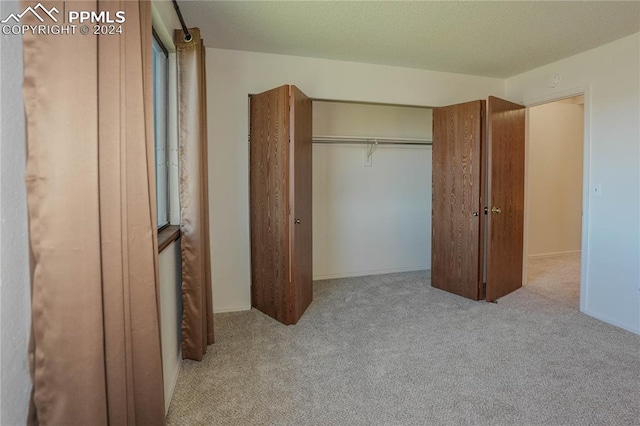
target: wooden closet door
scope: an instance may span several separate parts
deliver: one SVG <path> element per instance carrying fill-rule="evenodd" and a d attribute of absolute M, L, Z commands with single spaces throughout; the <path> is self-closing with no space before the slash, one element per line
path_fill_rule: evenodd
<path fill-rule="evenodd" d="M 488 207 L 487 276 L 486 293 L 486 301 L 493 301 L 521 287 L 523 271 L 524 187 L 524 166 L 525 156 L 524 152 L 525 134 L 525 107 L 494 97 L 488 97 L 488 186 L 489 190 Z"/>
<path fill-rule="evenodd" d="M 289 324 L 290 292 L 290 227 L 289 204 L 290 159 L 289 140 L 291 126 L 289 85 L 281 87 L 250 97 L 250 215 L 251 261 L 251 298 L 253 307 L 285 324 Z"/>
<path fill-rule="evenodd" d="M 291 152 L 292 179 L 290 193 L 293 216 L 291 223 L 292 246 L 291 269 L 292 273 L 291 288 L 291 302 L 289 323 L 296 324 L 300 318 L 310 304 L 313 296 L 312 275 L 312 101 L 295 86 L 290 86 L 291 115 L 291 126 L 290 133 L 292 137 L 290 146 Z"/>
<path fill-rule="evenodd" d="M 434 287 L 472 299 L 477 300 L 482 297 L 482 284 L 480 220 L 483 216 L 481 209 L 481 174 L 483 170 L 481 150 L 484 142 L 483 112 L 485 105 L 485 101 L 476 101 L 433 109 L 432 233 L 432 259 L 431 282 Z"/>

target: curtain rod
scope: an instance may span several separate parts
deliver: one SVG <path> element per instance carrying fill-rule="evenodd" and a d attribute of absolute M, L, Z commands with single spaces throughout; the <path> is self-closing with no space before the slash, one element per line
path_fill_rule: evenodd
<path fill-rule="evenodd" d="M 173 5 L 176 13 L 181 24 L 182 29 L 184 34 L 183 38 L 185 42 L 189 42 L 193 39 L 186 25 L 180 9 L 178 4 L 176 0 L 172 0 Z"/>

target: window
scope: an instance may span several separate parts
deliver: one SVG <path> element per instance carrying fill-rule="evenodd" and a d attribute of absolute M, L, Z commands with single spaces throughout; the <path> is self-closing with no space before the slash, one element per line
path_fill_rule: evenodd
<path fill-rule="evenodd" d="M 157 216 L 158 228 L 161 228 L 169 224 L 169 217 L 168 194 L 169 190 L 168 175 L 168 151 L 167 146 L 168 142 L 167 131 L 168 103 L 168 55 L 166 50 L 154 33 L 153 42 L 153 73 L 154 95 L 154 120 L 155 142 L 156 182 L 157 208 Z"/>

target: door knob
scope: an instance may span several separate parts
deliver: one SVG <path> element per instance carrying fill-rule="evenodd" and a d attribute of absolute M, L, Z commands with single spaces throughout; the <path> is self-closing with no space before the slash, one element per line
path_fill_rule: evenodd
<path fill-rule="evenodd" d="M 496 207 L 492 207 L 491 211 L 492 211 L 493 214 L 500 214 L 501 212 L 501 208 Z"/>
<path fill-rule="evenodd" d="M 301 222 L 301 220 L 299 219 L 294 219 L 294 223 L 296 224 L 300 224 Z"/>

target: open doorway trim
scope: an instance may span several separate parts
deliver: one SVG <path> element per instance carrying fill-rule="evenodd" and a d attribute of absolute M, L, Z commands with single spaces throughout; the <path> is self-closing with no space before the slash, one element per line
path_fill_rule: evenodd
<path fill-rule="evenodd" d="M 589 207 L 591 183 L 590 168 L 590 128 L 591 102 L 589 86 L 580 86 L 541 97 L 528 99 L 523 102 L 526 108 L 525 131 L 525 210 L 524 221 L 525 229 L 523 257 L 524 255 L 523 281 L 526 285 L 527 272 L 529 220 L 528 216 L 529 206 L 529 183 L 528 179 L 530 139 L 530 108 L 541 105 L 554 102 L 573 97 L 582 95 L 584 100 L 583 144 L 582 209 L 582 226 L 580 278 L 580 311 L 588 314 L 587 304 L 588 298 L 588 282 L 589 256 L 588 252 L 589 244 Z"/>

